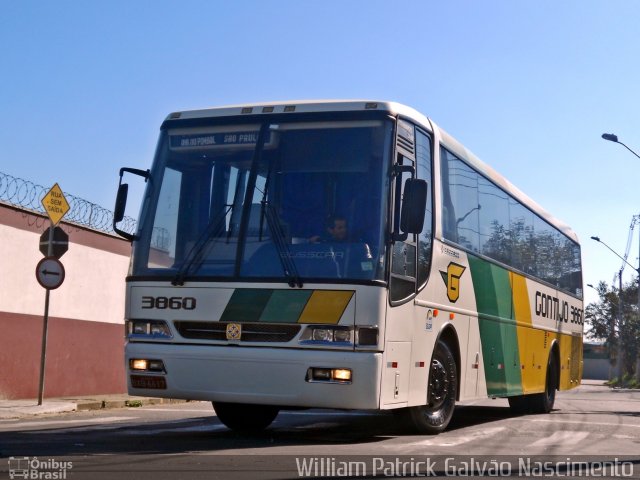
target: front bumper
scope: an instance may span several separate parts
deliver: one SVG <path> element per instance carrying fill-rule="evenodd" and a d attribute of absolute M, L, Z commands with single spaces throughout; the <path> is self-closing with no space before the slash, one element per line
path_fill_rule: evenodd
<path fill-rule="evenodd" d="M 379 409 L 382 354 L 373 352 L 336 351 L 257 347 L 181 345 L 128 342 L 125 351 L 129 395 L 145 396 L 298 407 L 352 409 Z M 352 383 L 311 382 L 307 380 L 307 372 L 310 367 L 323 368 L 347 368 L 352 370 Z M 143 373 L 129 370 L 129 360 L 136 358 L 162 360 L 167 373 Z M 134 388 L 131 384 L 131 374 L 166 378 L 166 388 Z"/>

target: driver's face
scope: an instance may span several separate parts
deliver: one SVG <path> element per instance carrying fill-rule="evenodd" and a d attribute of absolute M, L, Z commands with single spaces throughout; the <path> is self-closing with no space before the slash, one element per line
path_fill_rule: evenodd
<path fill-rule="evenodd" d="M 342 240 L 346 239 L 347 233 L 347 225 L 345 220 L 335 220 L 333 228 L 328 229 L 332 237 L 336 240 Z"/>

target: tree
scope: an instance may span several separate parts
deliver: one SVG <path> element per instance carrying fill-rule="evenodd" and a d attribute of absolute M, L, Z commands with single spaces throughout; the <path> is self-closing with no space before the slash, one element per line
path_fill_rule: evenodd
<path fill-rule="evenodd" d="M 616 325 L 616 320 L 618 316 L 618 311 L 619 302 L 617 294 L 612 290 L 610 291 L 606 282 L 600 281 L 597 288 L 600 300 L 596 303 L 592 303 L 587 306 L 585 310 L 585 319 L 590 328 L 586 332 L 587 338 L 605 341 L 605 345 L 612 368 L 616 363 L 617 354 Z"/>
<path fill-rule="evenodd" d="M 613 366 L 616 362 L 616 358 L 620 360 L 623 376 L 630 376 L 635 372 L 637 377 L 640 373 L 636 364 L 640 351 L 640 319 L 637 309 L 637 281 L 622 286 L 622 293 L 618 289 L 610 288 L 606 283 L 601 281 L 596 289 L 599 295 L 599 301 L 588 305 L 585 311 L 585 319 L 589 327 L 586 333 L 587 337 L 593 339 L 604 340 Z"/>

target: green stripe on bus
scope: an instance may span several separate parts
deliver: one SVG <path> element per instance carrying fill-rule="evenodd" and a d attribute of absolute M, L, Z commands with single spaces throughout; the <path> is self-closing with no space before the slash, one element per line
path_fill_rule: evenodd
<path fill-rule="evenodd" d="M 300 316 L 313 292 L 313 290 L 274 290 L 260 317 L 260 322 L 294 323 L 298 322 Z"/>
<path fill-rule="evenodd" d="M 488 394 L 499 396 L 522 394 L 522 388 L 517 333 L 513 311 L 512 292 L 508 271 L 481 259 L 475 258 L 469 255 L 469 261 L 474 289 L 479 320 L 480 341 L 483 354 L 484 366 Z"/>
<path fill-rule="evenodd" d="M 235 289 L 219 321 L 228 322 L 258 322 L 274 291 L 271 289 Z"/>

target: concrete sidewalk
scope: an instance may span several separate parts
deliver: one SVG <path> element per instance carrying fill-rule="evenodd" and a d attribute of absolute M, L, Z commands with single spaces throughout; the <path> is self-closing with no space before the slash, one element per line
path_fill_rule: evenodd
<path fill-rule="evenodd" d="M 124 394 L 102 395 L 76 397 L 54 398 L 45 398 L 42 405 L 38 405 L 37 399 L 15 400 L 0 400 L 0 419 L 18 419 L 38 415 L 57 414 L 69 412 L 131 407 L 137 407 L 145 405 L 150 405 L 187 402 L 186 400 L 140 397 L 135 397 Z"/>

